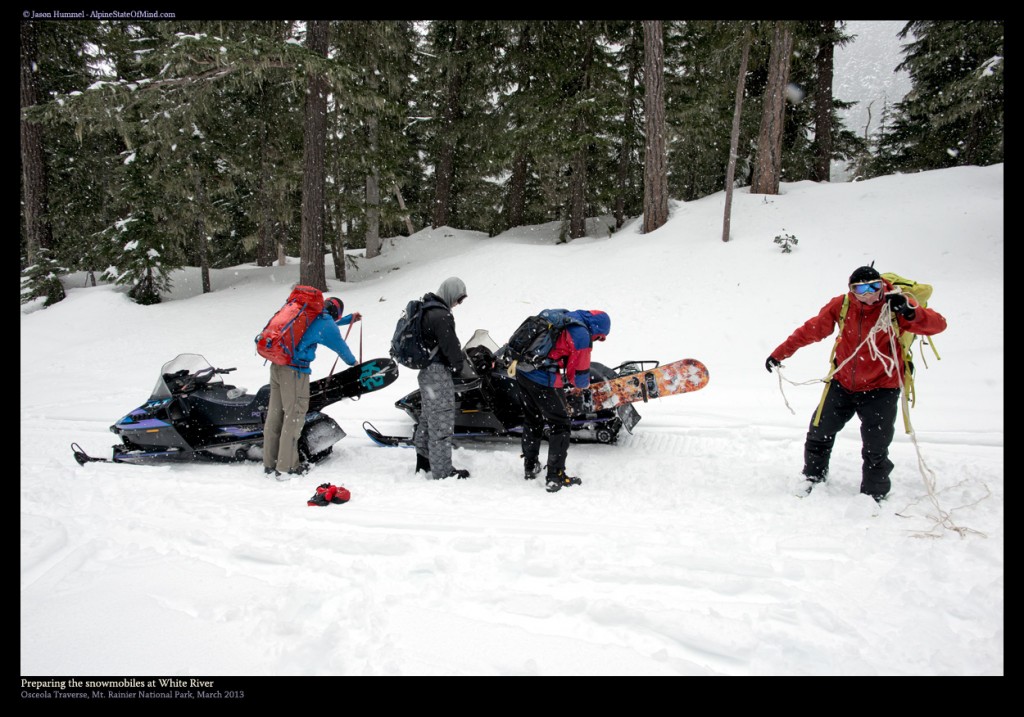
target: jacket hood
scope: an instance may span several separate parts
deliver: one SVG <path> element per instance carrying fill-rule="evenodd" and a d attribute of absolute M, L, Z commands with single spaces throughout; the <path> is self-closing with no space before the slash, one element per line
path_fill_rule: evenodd
<path fill-rule="evenodd" d="M 463 281 L 457 277 L 451 277 L 443 281 L 436 295 L 451 308 L 460 300 L 467 296 L 466 287 Z"/>
<path fill-rule="evenodd" d="M 578 310 L 570 313 L 584 323 L 592 337 L 597 336 L 607 336 L 610 330 L 610 318 L 608 314 L 602 311 L 596 310 Z"/>

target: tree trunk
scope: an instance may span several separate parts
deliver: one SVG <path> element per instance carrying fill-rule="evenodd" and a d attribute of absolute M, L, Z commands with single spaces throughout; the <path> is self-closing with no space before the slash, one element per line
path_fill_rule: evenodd
<path fill-rule="evenodd" d="M 525 213 L 526 185 L 528 165 L 527 155 L 525 149 L 520 148 L 513 159 L 507 204 L 508 211 L 506 225 L 506 229 L 523 225 Z"/>
<path fill-rule="evenodd" d="M 821 182 L 830 181 L 832 153 L 832 125 L 833 103 L 832 89 L 834 65 L 835 31 L 836 21 L 832 20 L 819 21 L 820 33 L 818 52 L 816 58 L 816 81 L 814 93 L 815 101 L 815 138 L 813 144 L 814 164 L 812 170 L 812 179 Z"/>
<path fill-rule="evenodd" d="M 343 223 L 339 222 L 339 229 L 337 235 L 331 245 L 332 256 L 334 261 L 335 273 L 335 279 L 343 282 L 347 280 L 346 276 L 345 251 L 345 236 L 340 227 Z"/>
<path fill-rule="evenodd" d="M 303 186 L 301 232 L 300 283 L 322 289 L 327 290 L 324 262 L 325 191 L 325 165 L 327 80 L 321 74 L 310 74 L 307 79 L 304 128 Z M 307 28 L 307 46 L 312 53 L 326 57 L 328 49 L 329 21 L 314 20 L 309 22 Z"/>
<path fill-rule="evenodd" d="M 202 290 L 203 294 L 212 292 L 205 222 L 201 213 L 206 203 L 205 194 L 198 169 L 193 162 L 192 169 L 195 200 L 195 205 L 200 208 L 200 213 L 194 221 L 194 242 L 200 265 Z"/>
<path fill-rule="evenodd" d="M 581 141 L 570 161 L 569 236 L 570 240 L 586 236 L 586 194 L 588 181 L 587 174 L 587 157 L 590 149 L 589 142 Z M 593 62 L 595 38 L 589 32 L 584 40 L 587 44 L 579 72 L 578 92 L 575 100 L 577 104 L 590 102 L 591 76 L 591 67 Z M 578 138 L 588 136 L 591 131 L 586 118 L 587 111 L 579 106 L 573 124 L 574 136 Z"/>
<path fill-rule="evenodd" d="M 631 149 L 634 133 L 636 90 L 636 80 L 638 72 L 638 63 L 631 59 L 629 63 L 626 82 L 627 83 L 624 110 L 623 129 L 616 176 L 616 194 L 613 212 L 616 229 L 621 229 L 625 220 L 625 210 L 631 154 Z"/>
<path fill-rule="evenodd" d="M 268 157 L 267 144 L 267 122 L 260 122 L 260 145 L 261 151 L 259 177 L 257 190 L 259 198 L 258 209 L 256 258 L 257 266 L 264 267 L 271 266 L 275 259 L 275 246 L 273 226 L 274 218 L 273 202 L 270 196 L 270 189 L 272 182 L 272 167 Z M 260 92 L 259 96 L 262 100 L 264 95 Z"/>
<path fill-rule="evenodd" d="M 366 177 L 365 184 L 366 226 L 365 237 L 366 257 L 371 258 L 379 256 L 381 247 L 380 230 L 380 200 L 379 173 L 375 166 Z"/>
<path fill-rule="evenodd" d="M 666 130 L 664 95 L 664 51 L 663 28 L 661 21 L 643 21 L 645 56 L 645 122 L 646 136 L 644 170 L 644 215 L 642 231 L 648 233 L 664 225 L 668 218 L 668 200 Z"/>
<path fill-rule="evenodd" d="M 29 264 L 34 263 L 38 249 L 50 249 L 52 245 L 52 232 L 48 217 L 47 178 L 43 145 L 42 129 L 40 125 L 22 118 L 20 124 L 23 202 L 27 258 Z M 36 71 L 37 63 L 37 44 L 35 22 L 22 22 L 20 32 L 20 106 L 23 110 L 37 104 L 39 94 Z"/>
<path fill-rule="evenodd" d="M 730 142 L 730 148 L 725 187 L 725 204 L 722 241 L 727 243 L 730 238 L 731 208 L 735 177 L 735 173 L 742 107 L 751 38 L 751 29 L 748 27 L 744 35 L 743 46 L 735 96 L 734 114 Z"/>
<path fill-rule="evenodd" d="M 406 209 L 406 206 L 399 186 L 395 183 L 394 190 L 400 210 L 402 213 L 402 217 L 406 225 L 407 232 L 409 236 L 415 233 L 415 229 L 410 216 Z"/>
<path fill-rule="evenodd" d="M 453 63 L 446 85 L 439 137 L 439 147 L 437 161 L 435 167 L 435 187 L 432 217 L 432 229 L 447 225 L 451 220 L 451 208 L 455 169 L 457 120 L 462 116 L 460 101 L 463 80 L 461 59 L 457 59 Z M 456 22 L 456 36 L 453 42 L 452 56 L 460 58 L 465 54 L 467 44 L 464 38 L 464 29 Z"/>
<path fill-rule="evenodd" d="M 775 21 L 769 64 L 769 74 L 764 96 L 764 105 L 750 193 L 765 194 L 778 194 L 781 176 L 782 142 L 786 95 L 793 41 L 792 27 L 785 21 Z"/>

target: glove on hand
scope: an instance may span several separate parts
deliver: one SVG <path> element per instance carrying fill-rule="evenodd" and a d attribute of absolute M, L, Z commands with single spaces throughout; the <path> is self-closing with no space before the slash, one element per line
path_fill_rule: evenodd
<path fill-rule="evenodd" d="M 569 414 L 573 416 L 579 416 L 593 411 L 592 397 L 589 389 L 575 389 L 570 386 L 564 386 L 563 391 Z"/>
<path fill-rule="evenodd" d="M 774 358 L 773 356 L 769 355 L 766 360 L 765 363 L 766 370 L 770 373 L 772 372 L 774 368 L 781 366 L 781 362 Z"/>
<path fill-rule="evenodd" d="M 594 411 L 592 394 L 589 388 L 581 391 L 582 408 L 584 413 L 591 413 Z"/>
<path fill-rule="evenodd" d="M 890 293 L 885 297 L 891 311 L 900 315 L 906 319 L 911 320 L 915 318 L 916 312 L 914 308 L 910 306 L 905 296 L 900 293 Z"/>

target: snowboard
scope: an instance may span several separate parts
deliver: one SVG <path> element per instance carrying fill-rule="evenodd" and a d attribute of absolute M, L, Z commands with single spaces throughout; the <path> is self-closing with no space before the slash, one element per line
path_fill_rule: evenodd
<path fill-rule="evenodd" d="M 650 369 L 604 381 L 590 384 L 589 390 L 591 394 L 594 411 L 613 409 L 622 405 L 696 391 L 705 387 L 710 379 L 707 367 L 698 360 L 687 358 Z M 581 393 L 584 389 L 573 388 L 569 393 Z"/>
<path fill-rule="evenodd" d="M 358 364 L 345 370 L 310 383 L 310 398 L 309 411 L 319 411 L 331 404 L 346 398 L 352 398 L 384 388 L 394 382 L 398 377 L 398 365 L 391 358 L 378 358 Z"/>

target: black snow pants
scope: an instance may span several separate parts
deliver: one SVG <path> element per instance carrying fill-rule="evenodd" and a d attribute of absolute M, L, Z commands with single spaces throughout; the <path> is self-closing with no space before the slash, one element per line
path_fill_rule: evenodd
<path fill-rule="evenodd" d="M 860 392 L 849 391 L 833 380 L 827 391 L 818 426 L 814 426 L 813 415 L 806 437 L 804 453 L 804 476 L 823 478 L 827 475 L 831 453 L 838 433 L 856 413 L 861 422 L 862 454 L 862 479 L 860 492 L 874 496 L 885 496 L 891 488 L 890 474 L 894 466 L 888 457 L 889 447 L 894 437 L 900 390 L 896 388 L 883 388 Z"/>
<path fill-rule="evenodd" d="M 524 422 L 522 437 L 522 447 L 525 463 L 529 465 L 538 461 L 541 441 L 544 435 L 545 424 L 549 426 L 547 466 L 547 476 L 554 476 L 564 471 L 570 442 L 571 420 L 565 398 L 561 389 L 541 385 L 517 373 L 516 378 L 523 398 Z"/>

